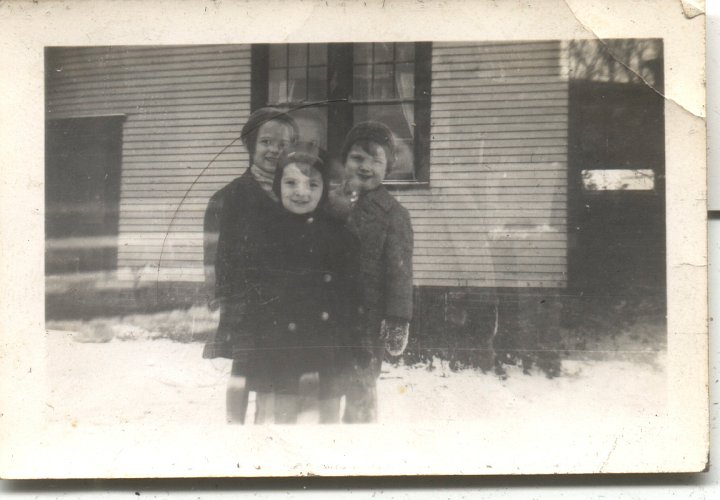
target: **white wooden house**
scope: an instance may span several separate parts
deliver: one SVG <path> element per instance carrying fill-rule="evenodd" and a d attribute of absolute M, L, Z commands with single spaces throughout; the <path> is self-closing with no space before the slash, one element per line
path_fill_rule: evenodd
<path fill-rule="evenodd" d="M 588 287 L 586 270 L 598 281 L 612 274 L 612 260 L 598 245 L 598 237 L 582 232 L 602 214 L 588 210 L 638 212 L 619 243 L 628 259 L 625 267 L 664 274 L 664 266 L 636 252 L 648 244 L 664 248 L 664 215 L 662 99 L 653 100 L 654 88 L 662 87 L 662 45 L 659 40 L 612 42 L 609 47 L 593 42 L 534 41 L 505 43 L 442 43 L 93 47 L 54 47 L 46 50 L 48 272 L 99 268 L 118 269 L 118 279 L 136 279 L 139 271 L 169 283 L 203 282 L 203 216 L 210 196 L 244 171 L 249 160 L 238 136 L 252 109 L 269 104 L 293 108 L 304 133 L 334 153 L 353 122 L 373 117 L 390 124 L 405 149 L 388 185 L 411 214 L 415 233 L 414 277 L 419 289 L 457 290 L 565 290 Z M 609 172 L 622 182 L 619 190 L 600 182 Z M 644 172 L 645 185 L 622 181 L 634 172 Z M 657 229 L 637 236 L 637 229 L 651 226 Z"/>

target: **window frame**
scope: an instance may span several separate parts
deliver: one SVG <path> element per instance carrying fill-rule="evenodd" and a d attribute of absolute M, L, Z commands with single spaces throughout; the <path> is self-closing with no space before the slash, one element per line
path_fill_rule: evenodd
<path fill-rule="evenodd" d="M 354 102 L 352 94 L 353 84 L 354 54 L 354 43 L 327 43 L 327 100 L 323 102 L 311 101 L 300 103 L 286 103 L 296 107 L 323 105 L 328 109 L 328 122 L 327 135 L 328 153 L 334 157 L 338 157 L 345 137 L 353 125 L 353 108 L 355 104 L 375 102 L 366 100 Z M 383 183 L 388 189 L 429 188 L 430 154 L 430 131 L 432 55 L 432 42 L 415 42 L 414 71 L 414 114 L 415 128 L 413 138 L 413 145 L 415 180 L 387 180 Z M 269 44 L 252 44 L 251 49 L 251 110 L 254 111 L 269 104 Z M 389 100 L 377 102 L 394 102 Z"/>

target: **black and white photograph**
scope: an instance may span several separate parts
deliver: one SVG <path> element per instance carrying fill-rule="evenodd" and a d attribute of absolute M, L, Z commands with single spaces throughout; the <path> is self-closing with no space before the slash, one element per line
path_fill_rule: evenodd
<path fill-rule="evenodd" d="M 290 436 L 324 436 L 315 443 L 320 457 L 330 436 L 360 437 L 388 431 L 392 457 L 402 456 L 394 429 L 435 429 L 440 433 L 415 446 L 430 454 L 449 427 L 459 443 L 466 426 L 491 437 L 500 428 L 532 449 L 552 446 L 557 422 L 572 421 L 591 445 L 551 452 L 579 462 L 578 471 L 603 472 L 616 446 L 590 431 L 621 425 L 630 443 L 651 438 L 628 436 L 635 423 L 672 413 L 678 404 L 668 387 L 678 383 L 673 346 L 673 292 L 670 255 L 691 267 L 693 239 L 682 236 L 683 253 L 674 246 L 668 216 L 673 193 L 683 199 L 691 192 L 670 189 L 670 145 L 676 162 L 684 139 L 667 133 L 677 109 L 667 102 L 666 84 L 675 71 L 666 54 L 677 50 L 663 35 L 591 37 L 476 34 L 471 38 L 373 35 L 372 29 L 357 38 L 339 40 L 316 32 L 312 40 L 263 38 L 244 43 L 126 43 L 44 43 L 42 49 L 42 186 L 42 261 L 32 265 L 42 273 L 42 422 L 78 434 L 84 429 L 166 429 L 201 436 L 204 430 L 264 439 L 285 435 L 288 456 L 277 462 L 301 464 L 280 473 L 237 449 L 237 475 L 434 473 L 454 472 L 400 464 L 397 469 L 373 469 L 366 450 L 359 468 L 327 458 L 321 468 L 305 465 Z M 513 466 L 512 452 L 453 473 L 571 472 L 563 465 Z M 638 458 L 627 470 L 664 471 L 649 455 Z M 692 357 L 695 367 L 707 358 L 706 330 Z M 677 433 L 702 447 L 703 426 Z M 215 469 L 206 452 L 207 467 L 227 476 L 228 463 Z"/>
<path fill-rule="evenodd" d="M 51 331 L 49 364 L 59 383 L 50 413 L 59 419 L 101 419 L 106 422 L 160 418 L 182 397 L 202 421 L 263 422 L 355 422 L 475 419 L 479 410 L 534 412 L 557 396 L 583 400 L 601 412 L 644 412 L 662 404 L 665 348 L 665 202 L 662 39 L 622 39 L 496 43 L 383 42 L 346 44 L 255 44 L 247 46 L 51 47 L 46 50 L 46 323 Z M 598 399 L 597 391 L 621 378 L 630 379 L 615 393 Z M 106 388 L 113 380 L 118 387 L 110 400 Z"/>

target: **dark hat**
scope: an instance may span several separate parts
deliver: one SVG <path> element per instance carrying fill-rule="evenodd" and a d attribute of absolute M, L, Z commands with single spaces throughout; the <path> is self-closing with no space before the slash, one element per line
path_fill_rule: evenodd
<path fill-rule="evenodd" d="M 387 157 L 387 167 L 389 171 L 395 160 L 395 143 L 393 133 L 387 126 L 380 122 L 374 121 L 367 121 L 359 123 L 353 127 L 347 135 L 344 142 L 341 154 L 343 163 L 347 160 L 347 156 L 351 148 L 358 143 L 365 149 L 368 143 L 376 143 L 384 149 Z M 369 150 L 368 153 L 373 153 Z"/>
<path fill-rule="evenodd" d="M 307 142 L 302 142 L 294 145 L 285 150 L 280 156 L 274 176 L 272 190 L 281 199 L 281 182 L 284 169 L 289 165 L 295 163 L 300 163 L 308 165 L 320 172 L 323 180 L 323 192 L 322 197 L 318 205 L 322 205 L 327 196 L 329 189 L 329 165 L 327 161 L 325 152 L 313 143 Z"/>
<path fill-rule="evenodd" d="M 285 111 L 278 108 L 270 107 L 263 107 L 252 113 L 243 127 L 241 133 L 241 137 L 243 144 L 248 151 L 251 158 L 254 156 L 258 131 L 262 125 L 271 121 L 279 121 L 289 126 L 293 132 L 293 141 L 299 136 L 299 129 L 294 119 Z"/>

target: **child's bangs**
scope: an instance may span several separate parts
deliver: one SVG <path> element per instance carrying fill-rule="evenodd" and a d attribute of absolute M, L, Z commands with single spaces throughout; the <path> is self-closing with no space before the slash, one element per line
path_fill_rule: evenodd
<path fill-rule="evenodd" d="M 319 157 L 309 153 L 300 151 L 297 151 L 287 154 L 283 162 L 283 168 L 294 163 L 302 173 L 308 176 L 311 175 L 312 170 L 316 170 L 323 177 L 325 177 L 325 166 L 323 161 Z"/>

